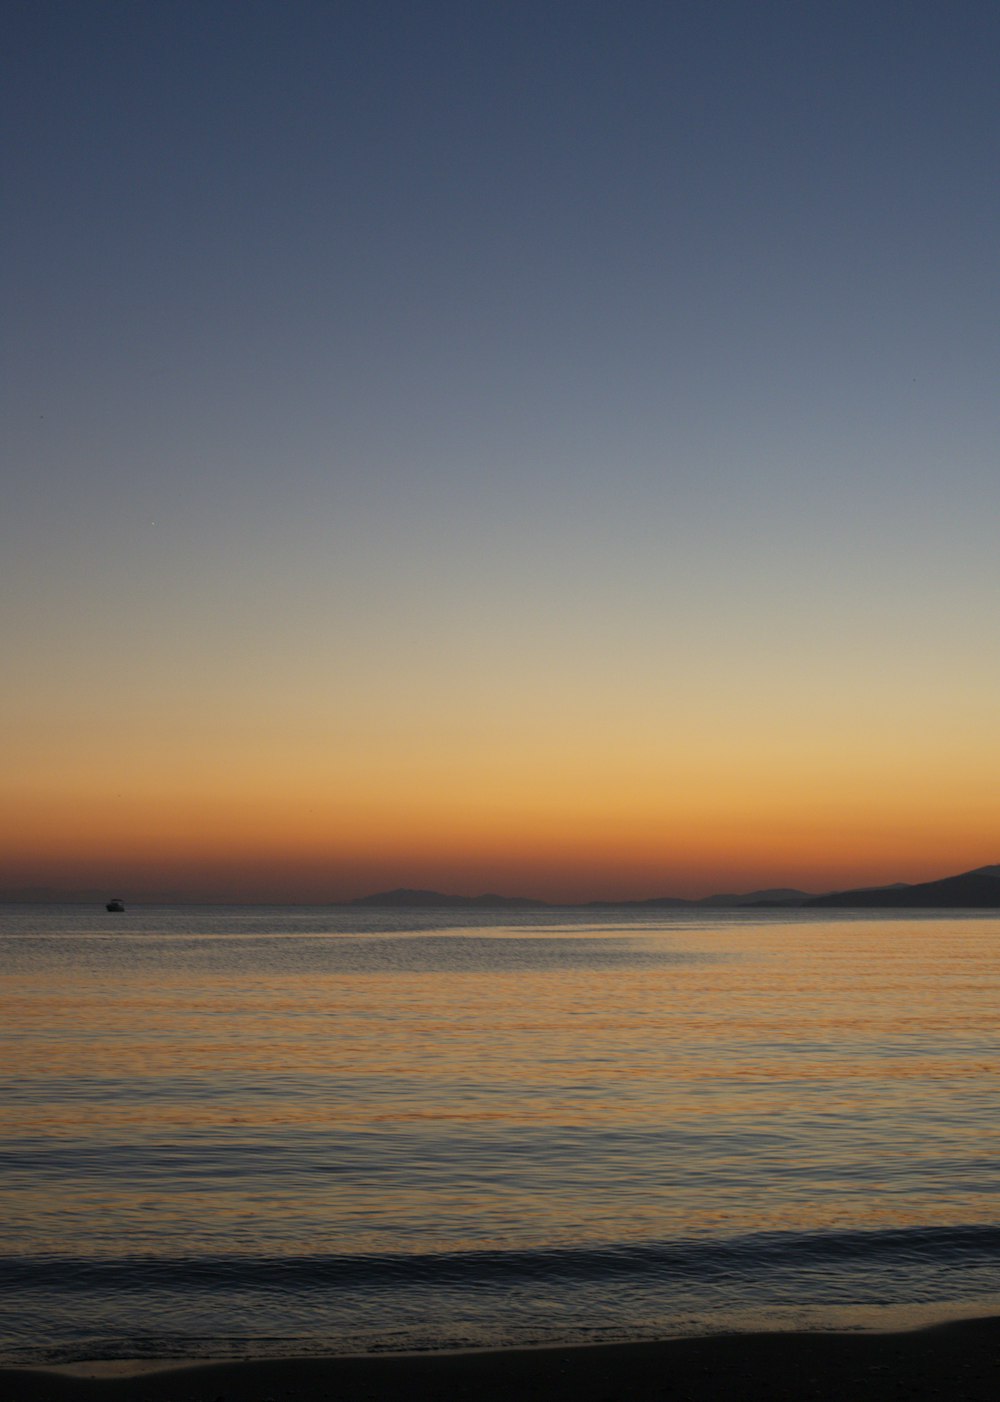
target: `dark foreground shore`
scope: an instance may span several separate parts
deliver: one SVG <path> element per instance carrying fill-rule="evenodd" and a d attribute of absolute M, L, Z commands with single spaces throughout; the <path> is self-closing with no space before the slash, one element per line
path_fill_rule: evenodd
<path fill-rule="evenodd" d="M 0 1368 L 0 1397 L 5 1402 L 269 1402 L 458 1402 L 525 1402 L 529 1399 L 563 1399 L 567 1402 L 698 1402 L 702 1399 L 777 1402 L 805 1399 L 851 1402 L 855 1399 L 995 1402 L 1000 1395 L 1000 1318 L 955 1323 L 908 1333 L 859 1335 L 803 1333 L 740 1335 L 639 1344 L 461 1354 L 263 1361 L 176 1367 L 117 1376 L 92 1376 L 83 1365 L 77 1373 Z"/>

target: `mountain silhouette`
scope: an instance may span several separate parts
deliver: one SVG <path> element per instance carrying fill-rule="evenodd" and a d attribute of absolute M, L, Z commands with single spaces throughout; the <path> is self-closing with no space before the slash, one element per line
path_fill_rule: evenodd
<path fill-rule="evenodd" d="M 974 908 L 991 909 L 1000 908 L 1000 865 L 993 865 L 933 881 L 900 886 L 855 889 L 813 897 L 805 902 L 807 907 L 900 908 Z"/>
<path fill-rule="evenodd" d="M 559 906 L 584 910 L 619 909 L 739 909 L 775 907 L 788 908 L 965 908 L 1000 909 L 1000 863 L 930 882 L 910 884 L 900 883 L 815 895 L 792 888 L 771 888 L 743 893 L 722 893 L 697 899 L 666 896 L 627 900 L 603 900 L 580 903 L 555 903 L 531 898 L 490 893 L 474 896 L 451 895 L 431 890 L 400 888 L 361 897 L 348 903 L 353 906 L 441 909 L 506 908 L 541 909 Z"/>
<path fill-rule="evenodd" d="M 526 897 L 509 897 L 491 893 L 470 897 L 446 894 L 431 890 L 398 888 L 390 891 L 376 893 L 353 900 L 349 904 L 353 906 L 408 908 L 490 908 L 495 907 L 544 908 L 547 902 Z"/>
<path fill-rule="evenodd" d="M 818 895 L 791 888 L 769 888 L 742 893 L 718 893 L 695 899 L 668 895 L 647 898 L 569 902 L 549 901 L 523 896 L 506 896 L 490 892 L 472 896 L 454 895 L 426 889 L 397 888 L 359 897 L 342 904 L 357 908 L 448 909 L 575 909 L 583 911 L 612 909 L 657 910 L 683 909 L 854 908 L 904 909 L 927 908 L 1000 909 L 1000 864 L 993 864 L 929 882 L 888 884 L 875 887 L 856 888 Z M 61 890 L 47 887 L 0 888 L 0 901 L 38 903 L 67 902 L 104 905 L 106 893 L 100 890 Z M 179 892 L 144 893 L 139 899 L 148 904 L 186 904 L 192 899 Z"/>
<path fill-rule="evenodd" d="M 589 910 L 630 908 L 651 910 L 711 906 L 736 908 L 761 905 L 795 906 L 805 904 L 810 898 L 808 893 L 792 888 L 773 888 L 741 894 L 727 893 L 696 899 L 666 896 L 637 899 L 599 900 L 580 903 L 555 903 L 533 898 L 487 893 L 475 896 L 454 895 L 426 889 L 398 888 L 359 897 L 347 903 L 352 906 L 438 909 L 487 908 L 547 908 L 557 906 Z"/>

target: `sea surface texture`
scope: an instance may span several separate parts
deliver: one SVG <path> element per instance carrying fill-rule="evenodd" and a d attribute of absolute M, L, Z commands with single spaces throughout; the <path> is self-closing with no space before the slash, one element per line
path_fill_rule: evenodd
<path fill-rule="evenodd" d="M 9 1361 L 298 1354 L 643 1338 L 748 1327 L 883 1327 L 1000 1310 L 1000 923 L 996 915 L 741 914 L 354 912 L 330 908 L 132 908 L 117 916 L 78 907 L 0 907 L 0 1357 Z"/>

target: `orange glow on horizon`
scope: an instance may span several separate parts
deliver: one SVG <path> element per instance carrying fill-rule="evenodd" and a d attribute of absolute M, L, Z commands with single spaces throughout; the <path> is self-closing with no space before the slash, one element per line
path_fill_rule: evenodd
<path fill-rule="evenodd" d="M 862 814 L 846 793 L 826 792 L 809 809 L 794 792 L 748 793 L 690 794 L 659 803 L 610 794 L 585 806 L 579 793 L 530 806 L 481 798 L 479 805 L 439 791 L 424 802 L 377 802 L 346 794 L 340 802 L 223 796 L 130 797 L 103 794 L 70 804 L 24 795 L 1 832 L 5 854 L 0 880 L 7 887 L 54 884 L 124 888 L 133 892 L 168 890 L 213 898 L 317 901 L 346 899 L 380 889 L 409 885 L 463 894 L 491 891 L 570 901 L 675 895 L 694 897 L 720 891 L 791 885 L 814 891 L 895 880 L 924 880 L 994 861 L 996 850 L 983 837 L 983 813 L 974 801 L 939 803 L 932 817 L 904 802 L 872 801 Z"/>
<path fill-rule="evenodd" d="M 411 702 L 386 683 L 368 715 L 361 695 L 330 695 L 328 711 L 298 686 L 266 678 L 232 717 L 220 703 L 199 714 L 194 700 L 169 696 L 143 711 L 131 690 L 102 710 L 94 696 L 59 728 L 53 714 L 23 717 L 23 734 L 36 737 L 8 766 L 0 808 L 0 887 L 105 888 L 140 900 L 145 891 L 214 899 L 324 902 L 406 885 L 471 895 L 485 891 L 566 901 L 705 894 L 785 886 L 821 891 L 866 884 L 931 879 L 997 861 L 997 772 L 984 760 L 993 728 L 992 712 L 971 702 L 964 726 L 942 723 L 937 692 L 928 691 L 925 708 L 892 708 L 886 697 L 843 685 L 793 706 L 791 691 L 768 709 L 758 681 L 747 671 L 737 705 L 718 687 L 678 680 L 644 696 L 595 681 L 562 694 L 514 678 L 524 691 L 474 704 L 465 690 L 437 684 Z M 921 746 L 921 723 L 935 743 Z"/>

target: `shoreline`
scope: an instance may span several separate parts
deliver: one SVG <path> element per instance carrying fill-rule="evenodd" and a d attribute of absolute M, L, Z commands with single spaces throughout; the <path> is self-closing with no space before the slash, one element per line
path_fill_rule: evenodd
<path fill-rule="evenodd" d="M 883 1402 L 888 1396 L 942 1402 L 991 1402 L 1000 1392 L 1000 1315 L 886 1333 L 767 1332 L 711 1335 L 640 1343 L 612 1343 L 475 1352 L 266 1359 L 233 1362 L 128 1360 L 33 1367 L 0 1367 L 0 1393 L 7 1402 L 282 1402 L 334 1402 L 445 1402 L 452 1398 L 477 1402 L 521 1402 L 526 1398 L 589 1402 L 710 1402 L 802 1402 L 808 1398 L 826 1402 Z"/>

